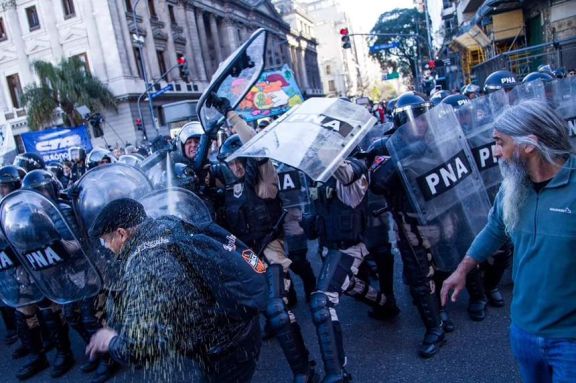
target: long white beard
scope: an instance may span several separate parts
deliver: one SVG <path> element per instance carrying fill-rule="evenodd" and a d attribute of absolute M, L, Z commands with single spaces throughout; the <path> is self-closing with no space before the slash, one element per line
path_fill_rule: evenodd
<path fill-rule="evenodd" d="M 519 221 L 520 211 L 526 201 L 529 190 L 532 186 L 525 165 L 517 156 L 513 156 L 509 161 L 500 160 L 499 163 L 500 170 L 503 177 L 502 186 L 503 196 L 502 200 L 503 212 L 503 220 L 507 233 L 510 233 L 517 225 Z"/>

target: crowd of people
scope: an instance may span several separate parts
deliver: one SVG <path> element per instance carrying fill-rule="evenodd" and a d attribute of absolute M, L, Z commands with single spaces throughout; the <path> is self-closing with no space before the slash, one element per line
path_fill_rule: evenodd
<path fill-rule="evenodd" d="M 572 274 L 576 265 L 571 253 L 575 243 L 572 215 L 539 216 L 538 203 L 546 204 L 546 214 L 574 206 L 572 169 L 575 161 L 564 120 L 546 102 L 530 101 L 508 107 L 494 122 L 495 158 L 499 159 L 504 182 L 490 195 L 494 204 L 485 227 L 456 270 L 439 267 L 398 165 L 392 158 L 386 143 L 397 130 L 441 103 L 456 110 L 480 95 L 514 88 L 517 78 L 506 70 L 491 74 L 481 88 L 469 84 L 459 95 L 440 90 L 428 97 L 411 91 L 375 108 L 379 127 L 389 118 L 393 126 L 341 162 L 328 182 L 315 182 L 298 170 L 265 158 L 240 158 L 224 161 L 258 133 L 230 108 L 228 100 L 213 95 L 208 102 L 226 118 L 229 128 L 209 137 L 198 121 L 186 124 L 174 140 L 159 136 L 150 147 L 83 150 L 78 147 L 69 149 L 69 160 L 47 164 L 35 153 L 18 154 L 13 164 L 0 167 L 0 191 L 5 203 L 19 190 L 38 191 L 58 209 L 72 235 L 91 260 L 104 253 L 120 264 L 116 283 L 102 283 L 99 294 L 62 304 L 46 296 L 0 307 L 7 331 L 6 344 L 20 343 L 11 356 L 15 359 L 28 358 L 15 376 L 27 380 L 47 368 L 46 350 L 56 348 L 51 375 L 61 377 L 75 365 L 67 327 L 73 327 L 87 344 L 88 361 L 79 368 L 86 373 L 95 372 L 91 382 L 104 382 L 112 377 L 122 363 L 156 370 L 155 381 L 166 379 L 166 371 L 188 356 L 198 364 L 200 382 L 249 382 L 255 371 L 262 338 L 276 338 L 297 382 L 319 382 L 321 373 L 308 352 L 298 321 L 291 307 L 296 303 L 292 278 L 301 277 L 317 334 L 324 368 L 323 383 L 350 382 L 338 309 L 341 296 L 349 295 L 369 305 L 372 319 L 386 321 L 399 315 L 394 289 L 394 254 L 401 256 L 405 281 L 422 321 L 424 336 L 417 352 L 421 358 L 433 358 L 455 327 L 449 315 L 447 295 L 454 289 L 453 300 L 465 287 L 469 292 L 468 314 L 473 321 L 484 321 L 487 305 L 501 307 L 506 303 L 498 287 L 506 269 L 514 262 L 514 294 L 512 302 L 512 347 L 525 382 L 567 382 L 576 379 L 574 352 L 576 288 Z M 152 188 L 180 187 L 197 196 L 213 221 L 208 225 L 178 216 L 154 217 L 139 199 L 121 192 L 127 186 L 117 179 L 112 199 L 104 200 L 89 220 L 80 203 L 84 174 L 124 165 L 148 177 Z M 316 276 L 308 258 L 308 240 L 317 240 L 323 268 Z M 558 355 L 530 353 L 525 349 L 536 344 L 543 338 Z M 527 75 L 523 81 L 554 81 L 545 71 Z M 23 276 L 32 269 L 18 267 L 20 290 L 25 285 Z M 5 222 L 1 222 L 9 246 L 16 248 Z M 109 272 L 93 260 L 104 279 Z M 259 315 L 264 316 L 266 325 L 260 329 Z M 265 129 L 268 121 L 258 125 L 256 130 Z M 288 175 L 291 183 L 278 182 Z"/>

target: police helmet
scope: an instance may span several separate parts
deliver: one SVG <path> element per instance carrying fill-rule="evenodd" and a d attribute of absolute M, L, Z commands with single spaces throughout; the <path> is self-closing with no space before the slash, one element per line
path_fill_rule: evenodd
<path fill-rule="evenodd" d="M 394 118 L 394 126 L 397 128 L 425 113 L 430 108 L 430 104 L 422 97 L 411 92 L 407 92 L 399 96 L 395 104 L 393 119 Z"/>
<path fill-rule="evenodd" d="M 21 168 L 17 167 L 13 165 L 7 165 L 0 168 L 0 185 L 3 186 L 2 191 L 2 196 L 4 196 L 11 192 L 20 188 L 22 179 L 25 175 L 25 171 Z M 24 172 L 24 174 L 21 173 Z"/>
<path fill-rule="evenodd" d="M 144 159 L 144 157 L 137 153 L 132 153 L 134 154 L 128 154 L 122 155 L 119 157 L 117 162 L 123 163 L 131 166 L 138 167 L 140 166 Z"/>
<path fill-rule="evenodd" d="M 116 160 L 112 153 L 108 150 L 101 148 L 95 148 L 87 155 L 87 165 L 88 169 L 92 169 L 102 164 L 107 163 L 111 163 L 116 162 Z"/>
<path fill-rule="evenodd" d="M 238 134 L 234 134 L 228 138 L 224 142 L 222 146 L 220 147 L 219 152 L 217 157 L 219 161 L 224 161 L 228 157 L 238 150 L 242 145 L 242 143 Z"/>
<path fill-rule="evenodd" d="M 550 76 L 554 77 L 552 66 L 548 64 L 543 64 L 538 66 L 537 71 L 541 73 L 545 73 L 550 75 Z"/>
<path fill-rule="evenodd" d="M 430 102 L 432 106 L 436 106 L 441 103 L 442 100 L 449 96 L 450 96 L 450 92 L 449 92 L 445 90 L 438 90 L 440 91 L 436 91 L 432 96 L 431 95 Z"/>
<path fill-rule="evenodd" d="M 566 72 L 564 68 L 558 68 L 560 69 L 556 69 L 552 72 L 554 77 L 558 79 L 562 79 L 566 77 Z"/>
<path fill-rule="evenodd" d="M 550 74 L 543 72 L 531 72 L 523 78 L 522 83 L 525 83 L 540 80 L 544 82 L 547 82 L 555 80 L 554 79 Z"/>
<path fill-rule="evenodd" d="M 468 96 L 472 94 L 476 94 L 480 93 L 480 88 L 478 85 L 474 84 L 468 84 L 463 88 L 462 93 L 466 96 Z"/>
<path fill-rule="evenodd" d="M 389 116 L 392 116 L 395 106 L 396 102 L 398 98 L 395 98 L 391 100 L 386 104 L 386 111 Z"/>
<path fill-rule="evenodd" d="M 490 74 L 485 80 L 483 89 L 485 93 L 491 93 L 504 88 L 505 91 L 511 90 L 517 83 L 515 75 L 511 72 L 507 70 L 500 70 Z"/>
<path fill-rule="evenodd" d="M 186 142 L 190 139 L 199 139 L 204 133 L 201 123 L 197 121 L 193 121 L 184 125 L 178 134 L 178 138 L 179 142 L 178 149 L 180 150 L 180 154 L 186 159 L 185 152 L 185 146 Z"/>
<path fill-rule="evenodd" d="M 52 173 L 46 170 L 42 170 L 38 169 L 30 172 L 26 175 L 22 181 L 22 188 L 36 191 L 53 200 L 56 201 L 59 193 L 62 188 L 61 184 Z"/>
<path fill-rule="evenodd" d="M 74 162 L 85 161 L 86 159 L 86 152 L 84 148 L 80 147 L 72 147 L 68 149 L 68 151 L 69 159 Z"/>
<path fill-rule="evenodd" d="M 28 172 L 37 169 L 45 169 L 45 163 L 41 156 L 35 153 L 26 152 L 26 153 L 18 154 L 13 161 L 13 165 L 20 167 L 24 169 Z"/>
<path fill-rule="evenodd" d="M 60 178 L 64 175 L 63 166 L 59 162 L 55 161 L 51 161 L 46 164 L 46 169 L 52 173 L 56 178 Z"/>
<path fill-rule="evenodd" d="M 468 103 L 470 103 L 470 101 L 466 96 L 459 94 L 454 94 L 448 96 L 442 100 L 442 103 L 450 105 L 455 109 L 457 109 Z"/>

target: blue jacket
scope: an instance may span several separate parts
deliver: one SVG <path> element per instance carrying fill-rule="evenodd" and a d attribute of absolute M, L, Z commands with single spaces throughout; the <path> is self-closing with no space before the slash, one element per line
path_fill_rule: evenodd
<path fill-rule="evenodd" d="M 514 288 L 511 308 L 512 322 L 520 328 L 535 335 L 554 338 L 576 338 L 576 156 L 572 155 L 552 180 L 538 193 L 531 188 L 525 204 L 520 210 L 519 225 L 509 234 L 514 246 L 513 271 Z M 506 235 L 502 217 L 502 191 L 499 191 L 485 227 L 476 237 L 467 254 L 478 261 L 484 261 L 505 241 Z"/>

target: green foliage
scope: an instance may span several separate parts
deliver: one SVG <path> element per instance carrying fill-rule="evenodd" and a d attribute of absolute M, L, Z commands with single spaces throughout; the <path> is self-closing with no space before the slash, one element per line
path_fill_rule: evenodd
<path fill-rule="evenodd" d="M 28 110 L 28 125 L 33 131 L 45 127 L 53 121 L 55 109 L 59 106 L 64 114 L 63 122 L 67 126 L 77 126 L 83 122 L 83 117 L 78 114 L 75 109 L 76 106 L 85 105 L 94 113 L 105 108 L 112 108 L 116 110 L 116 99 L 107 86 L 98 79 L 92 76 L 86 69 L 83 62 L 76 57 L 61 60 L 57 66 L 45 61 L 35 61 L 32 65 L 40 83 L 34 83 L 25 87 L 21 100 Z"/>
<path fill-rule="evenodd" d="M 416 77 L 416 69 L 418 54 L 421 58 L 428 53 L 428 48 L 426 42 L 426 38 L 425 15 L 414 8 L 410 9 L 395 9 L 391 11 L 383 13 L 372 29 L 370 33 L 379 33 L 394 34 L 391 36 L 381 36 L 370 38 L 369 45 L 390 44 L 394 42 L 398 42 L 398 47 L 384 50 L 376 53 L 371 53 L 371 56 L 377 59 L 382 67 L 385 71 L 389 68 L 400 71 L 405 76 L 409 76 Z M 396 36 L 400 34 L 418 34 L 420 38 L 412 37 Z"/>

